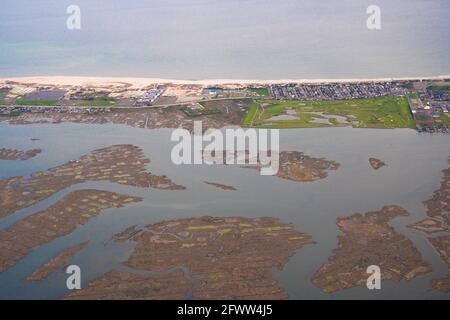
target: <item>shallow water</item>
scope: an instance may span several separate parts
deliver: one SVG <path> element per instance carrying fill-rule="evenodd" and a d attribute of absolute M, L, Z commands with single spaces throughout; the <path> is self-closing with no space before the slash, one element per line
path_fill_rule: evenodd
<path fill-rule="evenodd" d="M 443 75 L 450 74 L 450 43 L 447 38 L 450 31 L 450 2 L 446 0 L 376 0 L 381 10 L 381 30 L 368 30 L 366 8 L 375 2 L 371 0 L 285 0 L 281 1 L 263 0 L 126 0 L 41 0 L 37 1 L 17 0 L 2 0 L 0 15 L 0 76 L 47 75 L 128 76 L 185 79 L 281 79 L 366 78 Z M 75 3 L 81 7 L 81 30 L 73 31 L 66 29 L 66 7 Z"/>
<path fill-rule="evenodd" d="M 435 135 L 421 134 L 409 129 L 387 130 L 339 128 L 296 129 L 280 131 L 281 150 L 300 150 L 311 156 L 322 157 L 339 162 L 342 166 L 336 171 L 331 171 L 327 178 L 316 182 L 300 183 L 274 177 L 260 176 L 257 171 L 242 169 L 236 166 L 174 166 L 170 159 L 171 146 L 169 129 L 147 130 L 118 125 L 96 125 L 74 124 L 14 126 L 0 123 L 0 146 L 19 149 L 42 148 L 42 153 L 28 161 L 0 161 L 0 178 L 27 174 L 60 165 L 96 149 L 114 144 L 133 144 L 142 148 L 151 160 L 147 170 L 159 175 L 166 174 L 174 181 L 187 187 L 185 191 L 166 191 L 147 188 L 139 188 L 101 182 L 88 182 L 72 186 L 31 207 L 0 220 L 0 229 L 6 228 L 19 219 L 50 206 L 74 189 L 94 188 L 142 197 L 144 201 L 121 208 L 106 210 L 73 233 L 55 240 L 38 248 L 12 268 L 0 274 L 0 299 L 19 298 L 59 298 L 67 292 L 65 285 L 66 275 L 60 270 L 41 282 L 29 284 L 23 280 L 38 267 L 64 248 L 89 240 L 89 245 L 71 260 L 82 268 L 82 286 L 126 261 L 132 250 L 132 243 L 114 244 L 110 240 L 113 235 L 133 225 L 143 225 L 170 219 L 205 216 L 239 216 L 252 217 L 271 216 L 294 224 L 296 229 L 311 235 L 318 244 L 305 246 L 292 257 L 283 270 L 274 270 L 275 275 L 292 299 L 305 298 L 333 299 L 350 298 L 439 298 L 449 299 L 449 295 L 427 291 L 429 279 L 447 274 L 448 269 L 435 253 L 422 234 L 404 227 L 426 215 L 422 201 L 428 199 L 440 184 L 442 169 L 447 168 L 450 154 L 450 140 L 448 135 Z M 410 238 L 433 268 L 434 272 L 407 282 L 403 281 L 399 283 L 383 282 L 381 290 L 376 292 L 361 288 L 347 290 L 331 295 L 324 294 L 310 282 L 311 276 L 328 258 L 337 241 L 336 218 L 359 212 L 378 210 L 388 204 L 397 204 L 408 210 L 412 216 L 395 219 L 392 224 L 397 230 Z M 202 181 L 212 181 L 236 187 L 239 191 L 229 192 L 206 185 Z M 377 172 L 368 163 L 369 156 L 382 159 L 388 164 Z M 37 142 L 30 138 L 41 138 Z"/>

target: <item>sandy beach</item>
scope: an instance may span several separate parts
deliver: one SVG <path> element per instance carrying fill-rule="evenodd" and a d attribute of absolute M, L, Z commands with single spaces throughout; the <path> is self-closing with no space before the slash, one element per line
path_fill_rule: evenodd
<path fill-rule="evenodd" d="M 122 86 L 126 85 L 137 88 L 155 84 L 169 83 L 177 85 L 200 85 L 207 86 L 216 85 L 237 84 L 241 85 L 264 84 L 303 83 L 313 84 L 330 83 L 347 83 L 370 82 L 402 81 L 433 80 L 438 81 L 450 78 L 450 75 L 438 75 L 440 76 L 418 77 L 392 78 L 361 79 L 288 79 L 266 80 L 250 80 L 228 79 L 183 80 L 172 79 L 152 78 L 124 77 L 92 77 L 70 76 L 48 76 L 26 77 L 20 77 L 0 78 L 0 84 L 9 81 L 25 84 L 54 85 L 61 86 Z"/>

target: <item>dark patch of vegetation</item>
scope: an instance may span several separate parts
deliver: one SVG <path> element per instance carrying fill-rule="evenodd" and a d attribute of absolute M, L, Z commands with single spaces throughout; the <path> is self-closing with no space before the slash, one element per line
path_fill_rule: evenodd
<path fill-rule="evenodd" d="M 250 91 L 257 94 L 259 96 L 263 97 L 267 97 L 269 96 L 269 92 L 267 88 L 249 88 L 251 89 L 247 89 Z"/>
<path fill-rule="evenodd" d="M 115 99 L 113 98 L 107 97 L 97 98 L 91 97 L 87 97 L 84 102 L 79 103 L 79 106 L 83 106 L 87 107 L 92 106 L 111 106 L 115 104 Z"/>
<path fill-rule="evenodd" d="M 58 102 L 58 100 L 44 100 L 22 99 L 17 99 L 15 102 L 15 104 L 23 106 L 56 106 Z"/>
<path fill-rule="evenodd" d="M 437 85 L 432 85 L 427 87 L 427 90 L 440 91 L 449 91 L 450 89 L 450 85 L 439 85 L 435 84 Z"/>
<path fill-rule="evenodd" d="M 195 117 L 209 115 L 221 113 L 221 111 L 217 109 L 214 108 L 210 109 L 193 109 L 186 107 L 181 108 L 181 109 L 187 116 L 191 117 Z"/>

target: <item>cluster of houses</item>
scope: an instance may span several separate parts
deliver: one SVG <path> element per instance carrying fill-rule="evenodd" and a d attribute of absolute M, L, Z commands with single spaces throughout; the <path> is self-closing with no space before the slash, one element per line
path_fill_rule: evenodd
<path fill-rule="evenodd" d="M 437 94 L 433 89 L 427 89 L 419 93 L 417 97 L 411 97 L 408 99 L 410 109 L 415 121 L 417 129 L 421 132 L 431 132 L 429 133 L 437 132 L 450 133 L 450 100 L 447 92 L 443 90 L 438 90 Z"/>
<path fill-rule="evenodd" d="M 427 88 L 426 92 L 432 101 L 450 101 L 450 89 L 448 85 L 443 85 L 445 86 L 431 86 Z"/>
<path fill-rule="evenodd" d="M 274 85 L 269 87 L 269 91 L 273 98 L 280 100 L 314 100 L 318 101 L 323 100 L 336 100 L 357 99 L 381 96 L 394 95 L 404 95 L 408 91 L 401 84 L 394 82 L 383 82 L 379 83 L 365 83 L 343 84 L 320 84 L 316 85 L 300 84 Z"/>

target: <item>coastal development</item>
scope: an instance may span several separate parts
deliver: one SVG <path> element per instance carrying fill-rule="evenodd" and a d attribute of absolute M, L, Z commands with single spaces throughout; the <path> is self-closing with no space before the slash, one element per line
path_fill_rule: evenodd
<path fill-rule="evenodd" d="M 69 79 L 51 84 L 28 82 L 17 80 L 0 80 L 0 120 L 18 124 L 22 123 L 49 122 L 125 123 L 129 125 L 148 128 L 163 127 L 188 127 L 193 118 L 209 119 L 212 128 L 230 125 L 240 125 L 248 127 L 293 128 L 339 126 L 350 126 L 362 128 L 414 128 L 421 132 L 450 132 L 450 78 L 434 78 L 393 80 L 329 81 L 321 83 L 293 82 L 280 83 L 260 82 L 223 82 L 219 84 L 164 82 L 146 84 L 144 80 L 134 83 L 107 81 L 87 81 L 71 85 Z M 52 82 L 51 76 L 46 82 Z"/>

